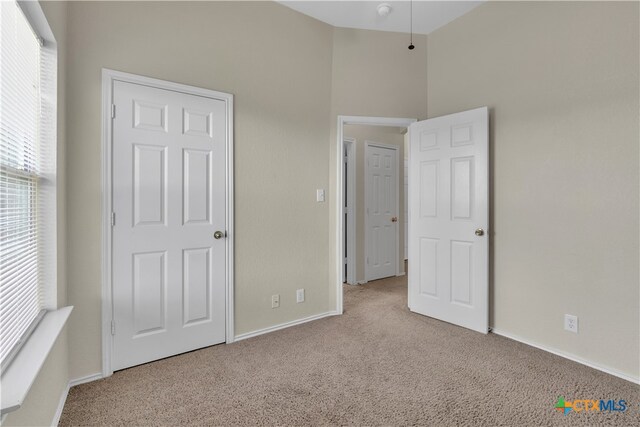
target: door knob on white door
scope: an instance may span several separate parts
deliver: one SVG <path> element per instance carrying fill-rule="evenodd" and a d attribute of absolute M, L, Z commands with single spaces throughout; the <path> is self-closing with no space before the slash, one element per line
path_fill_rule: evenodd
<path fill-rule="evenodd" d="M 226 233 L 225 233 L 221 231 L 215 231 L 214 233 L 214 237 L 216 240 L 221 238 L 226 237 Z"/>
<path fill-rule="evenodd" d="M 391 220 L 391 222 L 396 222 L 398 221 L 398 217 L 392 217 Z"/>
<path fill-rule="evenodd" d="M 484 230 L 481 228 L 479 228 L 475 230 L 475 235 L 479 236 L 483 236 L 484 234 Z"/>

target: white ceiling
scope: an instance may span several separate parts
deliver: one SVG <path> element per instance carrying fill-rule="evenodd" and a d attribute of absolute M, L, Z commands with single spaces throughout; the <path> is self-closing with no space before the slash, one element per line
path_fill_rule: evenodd
<path fill-rule="evenodd" d="M 347 1 L 320 1 L 316 0 L 296 1 L 283 0 L 278 2 L 290 8 L 336 27 L 352 28 L 410 33 L 410 1 Z M 413 0 L 413 32 L 419 34 L 427 34 L 461 16 L 485 1 L 435 1 Z M 377 14 L 377 6 L 383 3 L 388 3 L 392 8 L 391 14 L 382 17 Z"/>

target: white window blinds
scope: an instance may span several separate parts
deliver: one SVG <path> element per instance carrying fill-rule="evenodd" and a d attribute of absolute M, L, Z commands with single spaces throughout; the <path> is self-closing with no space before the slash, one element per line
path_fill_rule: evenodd
<path fill-rule="evenodd" d="M 39 229 L 39 187 L 41 178 L 40 161 L 40 131 L 42 119 L 41 92 L 40 88 L 41 48 L 40 42 L 16 2 L 1 1 L 0 9 L 0 219 L 0 364 L 5 365 L 37 319 L 42 308 Z"/>

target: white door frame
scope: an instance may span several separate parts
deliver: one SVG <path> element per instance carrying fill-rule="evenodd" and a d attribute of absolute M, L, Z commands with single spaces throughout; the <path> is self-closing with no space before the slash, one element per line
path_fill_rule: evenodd
<path fill-rule="evenodd" d="M 103 68 L 102 75 L 102 246 L 102 376 L 107 377 L 113 374 L 111 359 L 113 347 L 111 329 L 113 311 L 112 290 L 112 173 L 113 158 L 112 160 L 112 121 L 113 87 L 115 80 L 220 100 L 225 102 L 227 119 L 226 152 L 226 227 L 227 236 L 225 240 L 226 250 L 226 323 L 225 327 L 226 343 L 232 343 L 234 339 L 234 268 L 234 235 L 233 220 L 234 216 L 233 205 L 233 95 L 225 93 L 112 70 Z"/>
<path fill-rule="evenodd" d="M 342 314 L 343 310 L 342 269 L 344 265 L 344 208 L 343 204 L 344 172 L 342 154 L 344 151 L 344 125 L 369 125 L 378 126 L 407 127 L 418 120 L 414 118 L 397 118 L 381 117 L 359 116 L 347 116 L 339 115 L 337 119 L 337 144 L 336 159 L 337 163 L 336 172 L 337 176 L 336 183 L 336 234 L 335 238 L 336 250 L 335 266 L 336 296 L 336 314 Z"/>
<path fill-rule="evenodd" d="M 347 267 L 346 282 L 349 284 L 356 284 L 357 279 L 356 274 L 357 265 L 356 260 L 357 251 L 356 238 L 356 184 L 356 140 L 352 138 L 344 138 L 345 145 L 348 156 L 345 162 L 348 165 L 347 170 L 347 205 L 350 210 L 347 214 L 347 231 L 346 240 L 347 252 L 346 256 L 347 262 Z"/>
<path fill-rule="evenodd" d="M 369 172 L 368 153 L 370 147 L 377 147 L 394 150 L 396 153 L 396 183 L 395 194 L 396 192 L 395 208 L 396 214 L 399 218 L 399 184 L 400 180 L 399 173 L 399 147 L 397 146 L 365 140 L 365 160 L 364 167 L 365 171 L 364 180 L 364 189 L 365 195 L 364 199 L 365 213 L 369 205 L 369 194 L 368 189 L 370 185 L 368 170 Z M 370 256 L 368 242 L 370 238 L 369 233 L 369 215 L 365 214 L 364 226 L 365 231 L 364 236 L 365 258 L 365 282 L 372 280 L 369 276 L 369 269 L 366 259 Z M 395 273 L 396 277 L 400 275 L 400 266 L 399 259 L 400 255 L 399 240 L 400 227 L 396 225 L 395 238 L 395 261 L 396 266 Z"/>

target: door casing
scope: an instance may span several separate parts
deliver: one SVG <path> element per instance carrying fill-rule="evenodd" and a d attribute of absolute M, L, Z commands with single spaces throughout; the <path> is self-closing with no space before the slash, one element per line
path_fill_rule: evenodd
<path fill-rule="evenodd" d="M 225 292 L 226 296 L 225 308 L 226 318 L 225 332 L 226 336 L 226 343 L 232 343 L 234 339 L 234 285 L 233 268 L 234 264 L 233 187 L 233 95 L 216 91 L 103 68 L 102 75 L 102 222 L 102 376 L 107 377 L 113 374 L 111 359 L 112 355 L 112 339 L 111 328 L 113 316 L 112 285 L 112 181 L 113 152 L 112 125 L 113 85 L 115 81 L 120 81 L 220 100 L 225 102 L 227 126 L 226 143 L 226 228 L 227 236 L 225 240 L 226 262 Z"/>
<path fill-rule="evenodd" d="M 356 142 L 353 138 L 344 138 L 346 156 L 345 163 L 348 166 L 346 176 L 347 182 L 346 189 L 347 193 L 346 200 L 346 206 L 349 210 L 346 215 L 346 219 L 347 231 L 345 235 L 347 252 L 345 256 L 347 267 L 347 272 L 345 280 L 348 284 L 356 284 L 357 280 L 356 273 L 357 266 L 356 259 L 357 254 L 356 235 L 356 202 L 356 155 L 357 151 L 355 146 Z"/>
<path fill-rule="evenodd" d="M 336 195 L 334 201 L 336 208 L 336 220 L 335 239 L 336 255 L 334 260 L 336 303 L 336 314 L 343 314 L 343 284 L 342 280 L 344 264 L 344 205 L 343 201 L 344 177 L 343 158 L 342 153 L 344 153 L 344 125 L 366 125 L 400 127 L 407 127 L 418 120 L 414 118 L 396 118 L 364 116 L 353 116 L 339 115 L 337 118 L 337 128 L 336 172 L 337 176 L 336 183 Z"/>

